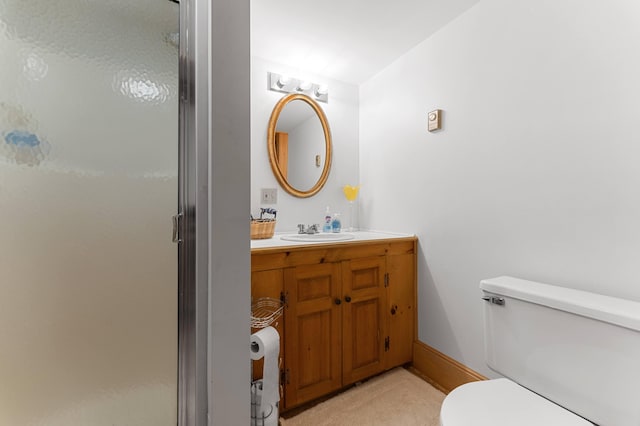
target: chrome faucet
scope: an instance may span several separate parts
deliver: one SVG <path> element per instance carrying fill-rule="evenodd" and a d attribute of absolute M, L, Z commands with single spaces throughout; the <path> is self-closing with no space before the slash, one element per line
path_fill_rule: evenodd
<path fill-rule="evenodd" d="M 315 234 L 320 232 L 320 228 L 319 224 L 314 224 L 306 226 L 303 224 L 298 224 L 297 226 L 299 230 L 297 234 Z"/>

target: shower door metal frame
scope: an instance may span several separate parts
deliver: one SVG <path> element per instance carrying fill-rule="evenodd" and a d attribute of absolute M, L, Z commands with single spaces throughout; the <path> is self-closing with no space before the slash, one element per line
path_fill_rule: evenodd
<path fill-rule="evenodd" d="M 209 128 L 209 43 L 210 31 L 208 17 L 210 8 L 209 0 L 180 0 L 179 86 L 179 147 L 178 232 L 179 236 L 178 261 L 178 426 L 208 425 L 207 361 L 208 317 L 208 195 L 206 190 L 208 186 Z"/>
<path fill-rule="evenodd" d="M 178 426 L 204 426 L 210 424 L 249 424 L 249 354 L 250 272 L 249 229 L 245 216 L 237 212 L 249 212 L 250 174 L 250 75 L 249 0 L 180 0 L 180 91 L 179 180 L 178 202 L 180 218 L 179 235 L 183 242 L 179 244 L 178 318 Z M 233 191 L 224 179 L 214 179 L 214 175 L 233 179 Z M 224 339 L 224 344 L 213 344 L 217 339 Z M 229 306 L 235 306 L 231 311 L 225 310 Z"/>

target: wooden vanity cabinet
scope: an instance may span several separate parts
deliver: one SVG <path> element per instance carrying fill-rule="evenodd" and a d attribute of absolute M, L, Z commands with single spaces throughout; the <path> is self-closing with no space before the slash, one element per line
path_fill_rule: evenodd
<path fill-rule="evenodd" d="M 344 305 L 342 309 L 342 340 L 343 344 L 342 363 L 342 385 L 348 385 L 385 370 L 385 352 L 388 339 L 388 327 L 386 319 L 389 315 L 386 306 L 386 259 L 383 255 L 377 257 L 347 260 L 341 263 L 342 275 L 342 290 Z"/>
<path fill-rule="evenodd" d="M 285 354 L 288 358 L 283 371 L 286 407 L 290 407 L 336 390 L 342 386 L 341 377 L 341 358 L 342 354 L 341 327 L 341 316 L 342 310 L 340 288 L 340 263 L 326 263 L 314 265 L 302 265 L 286 269 L 284 277 L 285 299 Z"/>
<path fill-rule="evenodd" d="M 284 390 L 284 400 L 280 402 L 282 411 L 325 395 L 353 383 L 412 360 L 412 345 L 415 337 L 416 289 L 415 269 L 416 238 L 395 239 L 308 246 L 252 250 L 252 296 L 270 294 L 272 298 L 279 288 L 285 302 L 283 330 L 279 329 L 284 352 L 281 379 Z"/>

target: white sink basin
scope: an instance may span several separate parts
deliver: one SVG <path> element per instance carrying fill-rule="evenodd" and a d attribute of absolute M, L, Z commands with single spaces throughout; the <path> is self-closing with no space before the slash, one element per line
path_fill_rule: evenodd
<path fill-rule="evenodd" d="M 321 242 L 344 241 L 354 239 L 355 235 L 348 233 L 319 233 L 315 234 L 291 234 L 279 236 L 281 240 L 291 241 L 306 242 Z"/>

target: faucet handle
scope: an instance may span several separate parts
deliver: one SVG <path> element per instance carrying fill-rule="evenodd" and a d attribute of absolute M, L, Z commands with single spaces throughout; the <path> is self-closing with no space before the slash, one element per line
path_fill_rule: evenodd
<path fill-rule="evenodd" d="M 298 233 L 300 234 L 304 234 L 305 232 L 305 225 L 303 224 L 298 224 L 297 226 L 299 230 Z"/>
<path fill-rule="evenodd" d="M 319 232 L 319 225 L 317 224 L 313 224 L 308 226 L 307 233 L 312 233 L 314 234 Z"/>

